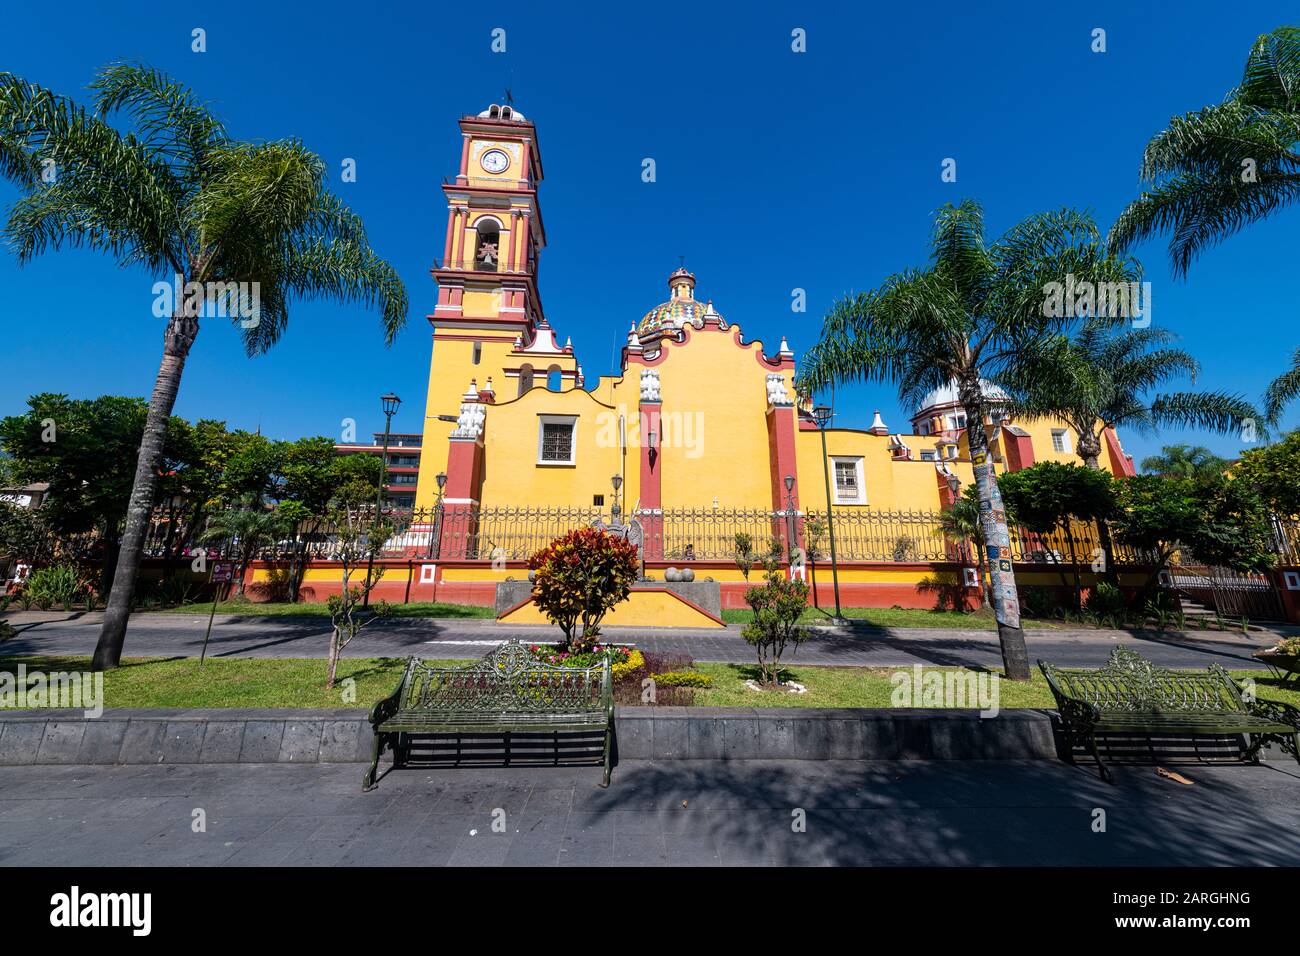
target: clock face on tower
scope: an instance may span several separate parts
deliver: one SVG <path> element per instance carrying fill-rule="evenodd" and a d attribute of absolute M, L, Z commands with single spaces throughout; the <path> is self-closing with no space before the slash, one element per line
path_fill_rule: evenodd
<path fill-rule="evenodd" d="M 509 164 L 509 158 L 506 153 L 498 149 L 491 149 L 483 154 L 480 161 L 482 168 L 486 171 L 493 174 L 498 174 L 505 171 Z"/>

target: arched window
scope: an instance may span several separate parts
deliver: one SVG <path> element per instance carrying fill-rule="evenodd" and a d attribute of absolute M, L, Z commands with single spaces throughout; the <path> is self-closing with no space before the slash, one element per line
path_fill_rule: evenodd
<path fill-rule="evenodd" d="M 519 377 L 519 395 L 521 396 L 533 388 L 534 384 L 534 372 L 531 365 L 526 364 L 521 367 Z"/>
<path fill-rule="evenodd" d="M 489 119 L 496 119 L 500 117 L 500 108 L 496 104 L 492 104 L 489 109 Z"/>
<path fill-rule="evenodd" d="M 475 271 L 498 271 L 500 266 L 500 223 L 491 218 L 482 218 L 476 224 L 477 239 L 475 253 Z"/>
<path fill-rule="evenodd" d="M 563 379 L 561 370 L 557 366 L 553 366 L 548 370 L 547 377 L 547 389 L 553 392 L 558 392 L 562 390 Z"/>

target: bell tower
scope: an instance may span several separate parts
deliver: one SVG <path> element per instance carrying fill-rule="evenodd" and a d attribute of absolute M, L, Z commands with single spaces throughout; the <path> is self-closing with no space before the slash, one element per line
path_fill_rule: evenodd
<path fill-rule="evenodd" d="M 429 320 L 433 327 L 433 345 L 425 417 L 422 461 L 415 507 L 432 507 L 437 498 L 436 473 L 445 470 L 449 435 L 455 426 L 439 416 L 457 416 L 472 379 L 488 404 L 514 398 L 529 387 L 545 387 L 549 378 L 571 388 L 581 384 L 581 374 L 571 347 L 559 345 L 544 315 L 538 288 L 538 263 L 546 238 L 538 201 L 538 185 L 544 176 L 534 124 L 511 105 L 493 105 L 477 114 L 460 117 L 461 137 L 458 172 L 443 179 L 441 187 L 447 203 L 447 223 L 441 258 L 435 259 L 431 273 L 438 286 L 437 305 Z"/>

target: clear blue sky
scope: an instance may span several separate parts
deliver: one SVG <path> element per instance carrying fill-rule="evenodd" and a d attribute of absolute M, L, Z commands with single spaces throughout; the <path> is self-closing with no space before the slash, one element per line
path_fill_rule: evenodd
<path fill-rule="evenodd" d="M 394 429 L 421 429 L 435 288 L 427 269 L 442 252 L 445 208 L 438 184 L 459 162 L 458 115 L 484 108 L 512 84 L 517 106 L 537 122 L 546 175 L 541 196 L 550 245 L 542 262 L 542 296 L 552 325 L 573 339 L 589 377 L 610 372 L 612 347 L 648 308 L 666 297 L 665 279 L 682 254 L 698 278 L 697 293 L 772 348 L 784 333 L 798 354 L 815 341 L 824 310 L 841 293 L 874 287 L 888 274 L 923 262 L 931 212 L 944 202 L 972 196 L 984 204 L 992 235 L 1035 211 L 1068 205 L 1091 209 L 1105 227 L 1135 193 L 1141 147 L 1171 116 L 1218 101 L 1237 82 L 1251 41 L 1296 13 L 1282 3 L 1089 3 L 747 4 L 715 9 L 701 3 L 634 5 L 359 3 L 246 3 L 129 4 L 74 0 L 59 5 L 11 4 L 0 39 L 0 67 L 78 97 L 98 66 L 115 59 L 138 59 L 172 72 L 213 103 L 234 135 L 248 139 L 300 138 L 326 160 L 341 196 L 366 219 L 374 246 L 399 268 L 413 303 L 408 325 L 391 350 L 383 347 L 377 318 L 354 309 L 314 304 L 295 307 L 285 339 L 268 355 L 248 360 L 233 329 L 209 320 L 189 361 L 176 410 L 188 418 L 215 417 L 278 437 L 338 433 L 341 418 L 356 418 L 362 433 L 383 427 L 378 395 L 393 389 L 405 399 Z M 107 257 L 65 250 L 19 269 L 9 253 L 0 254 L 5 334 L 0 380 L 0 414 L 13 414 L 35 391 L 148 395 L 160 355 L 161 325 L 151 314 L 151 275 L 121 270 Z M 1206 366 L 1200 384 L 1257 396 L 1300 342 L 1300 272 L 1295 267 L 1300 208 L 1213 249 L 1181 283 L 1172 280 L 1163 243 L 1138 249 L 1153 284 L 1154 322 L 1174 330 Z M 892 429 L 905 427 L 906 412 L 885 387 L 860 387 L 841 394 L 841 425 L 864 426 L 877 406 Z M 1236 440 L 1169 432 L 1156 437 L 1121 435 L 1138 461 L 1166 442 L 1192 440 L 1235 456 Z M 358 182 L 336 182 L 343 157 L 357 159 Z M 791 313 L 791 289 L 807 289 L 808 313 Z M 939 181 L 944 157 L 958 160 L 957 183 Z M 207 53 L 190 52 L 192 28 L 207 30 Z M 1107 30 L 1107 53 L 1089 51 L 1094 27 Z M 507 30 L 507 53 L 489 50 L 494 27 Z M 657 183 L 639 178 L 644 157 L 657 160 Z M 792 53 L 790 33 L 807 30 L 807 53 Z M 5 206 L 15 192 L 0 183 Z"/>

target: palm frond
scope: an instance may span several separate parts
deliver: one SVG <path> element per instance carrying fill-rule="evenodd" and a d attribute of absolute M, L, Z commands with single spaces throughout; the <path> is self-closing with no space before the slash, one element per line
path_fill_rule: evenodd
<path fill-rule="evenodd" d="M 1278 425 L 1283 408 L 1300 395 L 1300 348 L 1291 356 L 1292 367 L 1272 381 L 1265 391 L 1265 416 L 1270 425 Z"/>
<path fill-rule="evenodd" d="M 1158 396 L 1151 404 L 1151 416 L 1155 425 L 1198 428 L 1221 434 L 1239 433 L 1249 423 L 1253 423 L 1261 437 L 1266 437 L 1263 417 L 1253 405 L 1239 395 L 1222 392 L 1180 392 Z"/>
<path fill-rule="evenodd" d="M 124 109 L 134 120 L 134 128 L 146 148 L 185 169 L 190 180 L 195 184 L 203 178 L 210 150 L 228 141 L 224 127 L 205 105 L 200 102 L 190 89 L 161 71 L 139 64 L 120 62 L 104 67 L 88 88 L 95 92 L 95 111 L 106 117 Z"/>

